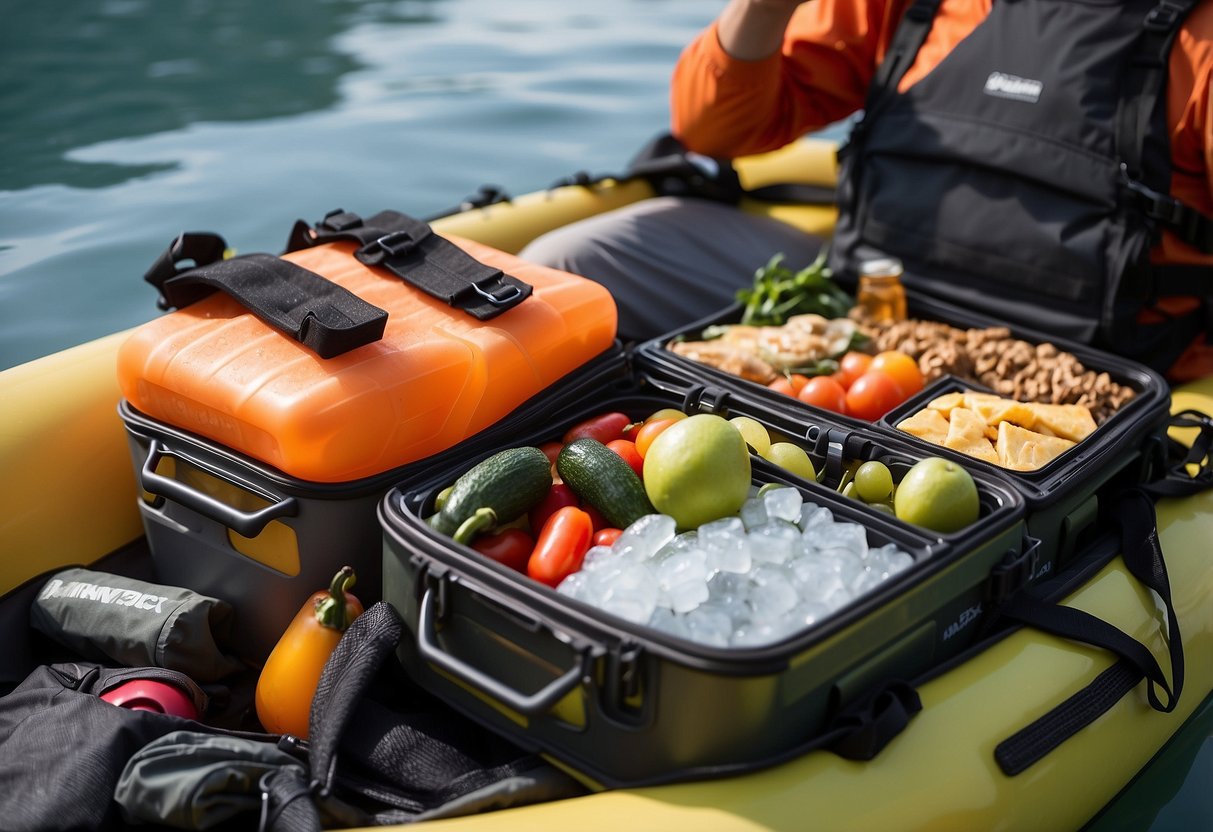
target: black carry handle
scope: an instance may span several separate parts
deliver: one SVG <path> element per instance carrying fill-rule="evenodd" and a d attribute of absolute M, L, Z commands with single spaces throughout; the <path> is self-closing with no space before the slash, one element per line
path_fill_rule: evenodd
<path fill-rule="evenodd" d="M 1147 483 L 1141 486 L 1150 494 L 1156 497 L 1173 497 L 1188 496 L 1213 487 L 1213 457 L 1210 453 L 1213 448 L 1213 417 L 1194 409 L 1187 409 L 1171 415 L 1169 427 L 1196 428 L 1198 433 L 1191 445 L 1187 446 L 1173 439 L 1168 440 L 1169 457 L 1166 471 L 1161 478 Z M 1196 466 L 1196 472 L 1189 471 L 1190 466 Z"/>
<path fill-rule="evenodd" d="M 220 236 L 207 233 L 186 233 L 178 237 L 145 274 L 145 279 L 160 291 L 158 306 L 163 309 L 183 308 L 218 290 L 231 296 L 262 320 L 292 337 L 326 359 L 379 340 L 385 331 L 387 313 L 320 275 L 291 262 L 266 254 L 252 254 L 223 260 L 226 245 Z"/>
<path fill-rule="evenodd" d="M 354 257 L 364 264 L 384 268 L 407 283 L 480 320 L 488 320 L 509 310 L 529 297 L 533 290 L 529 284 L 475 259 L 454 244 L 433 232 L 429 225 L 423 221 L 395 211 L 383 211 L 365 219 L 354 213 L 337 209 L 329 213 L 313 227 L 301 220 L 296 222 L 287 243 L 287 252 L 335 240 L 353 241 L 361 244 Z"/>
<path fill-rule="evenodd" d="M 1119 493 L 1113 509 L 1121 527 L 1122 556 L 1128 570 L 1161 598 L 1166 612 L 1172 683 L 1168 683 L 1163 671 L 1149 649 L 1113 625 L 1082 610 L 1042 601 L 1023 591 L 1010 598 L 999 610 L 1002 614 L 1055 635 L 1102 647 L 1120 656 L 1120 661 L 1057 707 L 997 746 L 994 757 L 1007 776 L 1017 775 L 1109 709 L 1144 677 L 1148 682 L 1147 698 L 1152 708 L 1166 714 L 1175 709 L 1182 691 L 1184 678 L 1183 644 L 1158 535 L 1154 501 L 1146 489 L 1138 486 Z M 1165 703 L 1158 695 L 1159 689 L 1167 694 Z"/>

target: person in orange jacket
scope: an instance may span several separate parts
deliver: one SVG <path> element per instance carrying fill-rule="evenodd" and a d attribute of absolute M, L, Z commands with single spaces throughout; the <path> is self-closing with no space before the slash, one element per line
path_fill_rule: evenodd
<path fill-rule="evenodd" d="M 605 282 L 619 303 L 621 336 L 644 340 L 724 308 L 756 268 L 781 251 L 792 266 L 806 265 L 828 241 L 831 267 L 844 280 L 866 253 L 893 253 L 907 261 L 907 275 L 922 274 L 924 290 L 1001 315 L 1017 309 L 1037 327 L 1115 350 L 1158 337 L 1171 340 L 1150 357 L 1177 382 L 1213 372 L 1213 351 L 1204 344 L 1213 285 L 1213 4 L 1192 0 L 1134 0 L 1113 4 L 1031 0 L 995 4 L 987 0 L 734 0 L 682 53 L 672 81 L 672 132 L 690 151 L 725 159 L 777 149 L 809 133 L 851 118 L 855 124 L 841 156 L 839 225 L 832 241 L 815 240 L 782 223 L 717 202 L 683 197 L 656 198 L 569 226 L 531 243 L 522 256 Z"/>

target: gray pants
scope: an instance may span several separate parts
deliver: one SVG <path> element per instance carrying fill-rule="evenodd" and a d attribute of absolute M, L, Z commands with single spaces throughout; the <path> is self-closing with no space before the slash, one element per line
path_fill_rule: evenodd
<path fill-rule="evenodd" d="M 697 198 L 657 197 L 565 226 L 536 239 L 520 253 L 524 259 L 588 277 L 610 289 L 619 310 L 619 337 L 625 341 L 640 341 L 658 337 L 722 310 L 736 300 L 736 290 L 751 285 L 754 273 L 778 253 L 785 254 L 785 265 L 797 271 L 813 262 L 824 242 L 770 217 L 748 214 L 730 206 Z"/>

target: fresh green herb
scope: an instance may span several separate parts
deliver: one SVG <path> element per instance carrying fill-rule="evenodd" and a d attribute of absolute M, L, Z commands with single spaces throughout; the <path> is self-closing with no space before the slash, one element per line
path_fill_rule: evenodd
<path fill-rule="evenodd" d="M 815 261 L 806 268 L 795 272 L 783 265 L 784 253 L 778 253 L 755 273 L 753 287 L 737 291 L 737 298 L 744 306 L 741 323 L 745 325 L 783 325 L 789 317 L 800 314 L 815 313 L 827 318 L 845 317 L 854 303 L 853 298 L 833 281 L 831 271 L 826 264 L 826 252 L 824 248 Z"/>

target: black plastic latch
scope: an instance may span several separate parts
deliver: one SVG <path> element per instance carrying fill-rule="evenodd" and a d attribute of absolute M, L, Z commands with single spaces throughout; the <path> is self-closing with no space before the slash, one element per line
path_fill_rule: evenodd
<path fill-rule="evenodd" d="M 1168 33 L 1172 31 L 1184 12 L 1183 7 L 1165 0 L 1161 0 L 1159 4 L 1150 10 L 1147 14 L 1143 25 L 1147 31 L 1161 33 Z"/>
<path fill-rule="evenodd" d="M 1039 564 L 1040 540 L 1026 536 L 1020 551 L 1009 551 L 1002 561 L 992 569 L 985 589 L 984 600 L 995 605 L 1027 585 L 1035 574 Z"/>

